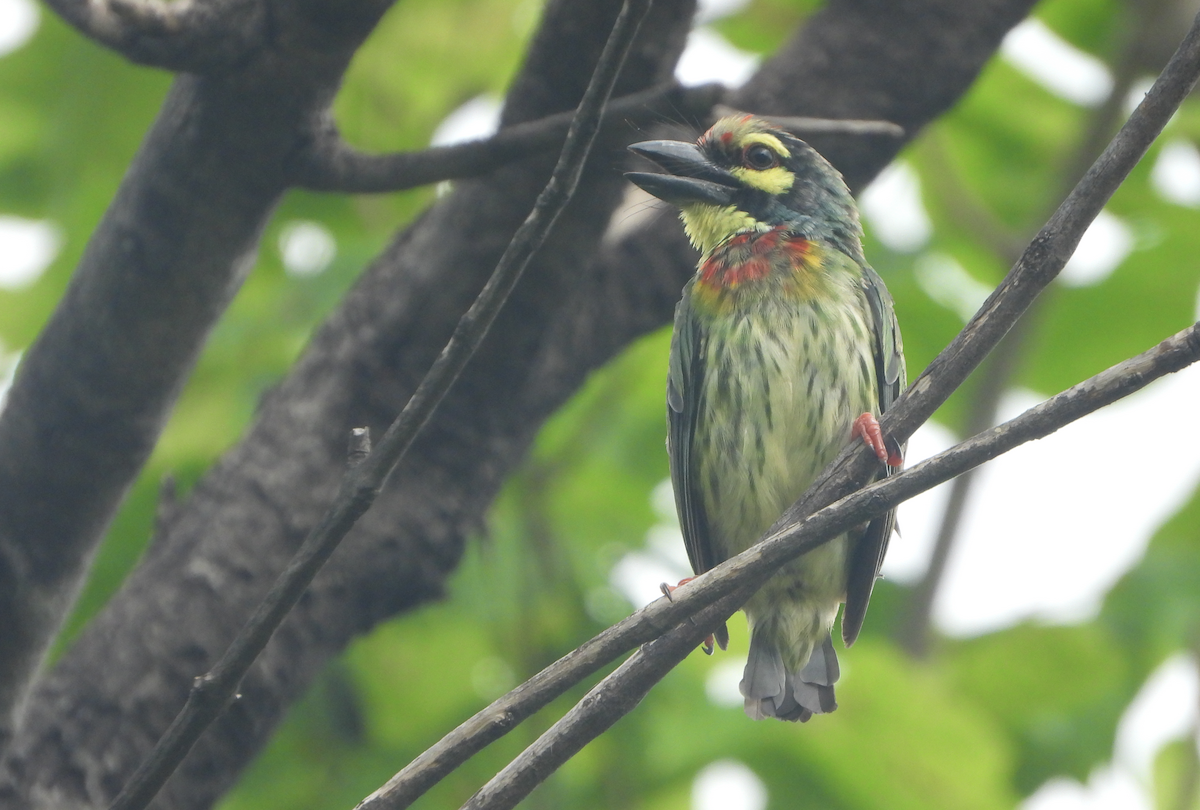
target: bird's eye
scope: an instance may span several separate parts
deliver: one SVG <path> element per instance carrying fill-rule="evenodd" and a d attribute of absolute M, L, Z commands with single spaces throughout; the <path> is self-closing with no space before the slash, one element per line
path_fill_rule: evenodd
<path fill-rule="evenodd" d="M 752 144 L 743 151 L 743 162 L 746 167 L 756 170 L 765 170 L 778 165 L 778 155 L 766 145 L 760 144 Z"/>

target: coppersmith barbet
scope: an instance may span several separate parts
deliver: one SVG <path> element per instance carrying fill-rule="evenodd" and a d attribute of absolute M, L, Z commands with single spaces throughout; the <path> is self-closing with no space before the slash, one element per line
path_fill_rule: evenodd
<path fill-rule="evenodd" d="M 874 415 L 886 411 L 907 383 L 901 341 L 889 291 L 864 259 L 857 208 L 840 174 L 808 144 L 762 119 L 747 115 L 721 119 L 695 143 L 652 141 L 632 145 L 630 150 L 659 164 L 667 174 L 629 173 L 629 179 L 650 193 L 678 207 L 688 237 L 701 254 L 696 274 L 686 285 L 676 311 L 668 374 L 668 449 L 676 502 L 690 563 L 697 575 L 754 544 L 853 437 L 862 437 L 882 461 L 880 476 L 901 464 L 901 448 L 884 442 Z M 848 646 L 858 635 L 894 523 L 892 512 L 809 552 L 780 570 L 745 606 L 752 636 L 741 688 L 748 716 L 802 721 L 836 708 L 833 685 L 840 672 L 830 636 L 840 603 L 845 602 L 841 636 Z"/>

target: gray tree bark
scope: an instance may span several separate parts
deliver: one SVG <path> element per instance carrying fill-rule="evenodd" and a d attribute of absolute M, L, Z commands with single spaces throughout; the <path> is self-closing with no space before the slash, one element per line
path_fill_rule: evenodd
<path fill-rule="evenodd" d="M 38 682 L 0 774 L 0 807 L 91 807 L 106 804 L 183 704 L 189 685 L 219 654 L 332 496 L 345 462 L 346 436 L 353 425 L 383 430 L 403 404 L 479 288 L 544 182 L 554 157 L 515 163 L 478 180 L 464 182 L 395 239 L 326 322 L 289 376 L 267 397 L 248 435 L 215 466 L 161 530 L 138 569 L 57 666 Z M 643 134 L 610 130 L 598 145 L 576 200 L 512 297 L 491 335 L 377 502 L 275 637 L 243 686 L 243 698 L 209 731 L 156 801 L 156 808 L 211 807 L 325 663 L 354 637 L 380 621 L 436 597 L 504 478 L 518 464 L 541 424 L 595 369 L 635 338 L 666 323 L 696 258 L 676 228 L 659 220 L 618 241 L 603 242 L 605 227 L 622 191 L 623 146 Z M 1029 11 L 1031 0 L 996 0 L 966 4 L 951 0 L 836 0 L 816 14 L 729 104 L 755 112 L 893 120 L 912 134 L 959 99 L 1009 29 Z M 553 2 L 505 107 L 505 124 L 528 120 L 575 105 L 619 3 Z M 687 0 L 660 0 L 629 60 L 620 94 L 668 79 L 686 34 L 691 11 Z M 881 139 L 813 140 L 858 189 L 892 159 L 902 143 Z M 223 262 L 212 258 L 229 246 L 197 247 L 207 262 L 235 268 L 280 190 L 268 173 L 261 195 L 257 216 Z M 162 117 L 188 121 L 193 109 L 187 77 L 179 79 Z M 149 449 L 147 444 L 111 474 L 118 497 Z M 57 380 L 47 371 L 47 393 L 74 379 L 82 392 L 95 379 L 70 371 Z M 86 526 L 98 535 L 116 503 L 111 493 Z M 178 385 L 160 386 L 153 418 L 157 426 Z M 73 547 L 76 581 L 86 554 Z M 69 447 L 56 449 L 55 464 L 74 456 Z M 187 196 L 184 213 L 204 200 Z"/>

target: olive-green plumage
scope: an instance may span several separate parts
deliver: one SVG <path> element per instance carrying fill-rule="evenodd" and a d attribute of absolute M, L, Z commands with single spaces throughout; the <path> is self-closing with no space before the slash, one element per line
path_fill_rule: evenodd
<path fill-rule="evenodd" d="M 668 382 L 668 444 L 673 482 L 686 545 L 694 570 L 699 574 L 755 543 L 850 440 L 857 416 L 884 412 L 906 384 L 900 337 L 887 289 L 863 259 L 857 209 L 839 173 L 806 143 L 760 119 L 742 115 L 720 120 L 695 145 L 669 141 L 647 142 L 630 148 L 662 166 L 668 174 L 631 173 L 630 178 L 649 192 L 680 207 L 687 234 L 702 254 L 696 276 L 686 285 L 676 313 Z M 839 671 L 829 634 L 841 602 L 846 601 L 842 638 L 850 645 L 857 636 L 894 521 L 891 514 L 809 552 L 778 572 L 745 607 L 751 628 L 751 647 L 741 688 L 749 716 L 802 720 L 835 708 L 833 689 Z"/>

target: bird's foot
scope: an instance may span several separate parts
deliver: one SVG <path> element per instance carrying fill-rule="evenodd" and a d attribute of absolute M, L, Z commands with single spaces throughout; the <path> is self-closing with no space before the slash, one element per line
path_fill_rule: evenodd
<path fill-rule="evenodd" d="M 861 439 L 870 447 L 881 462 L 893 467 L 899 467 L 903 465 L 903 456 L 899 448 L 894 441 L 887 441 L 883 435 L 879 424 L 874 415 L 868 412 L 861 415 L 853 422 L 852 437 Z"/>
<path fill-rule="evenodd" d="M 674 587 L 664 582 L 660 583 L 660 590 L 667 599 L 672 600 L 672 591 L 685 584 L 693 580 L 696 577 L 688 577 L 681 579 Z M 714 636 L 710 634 L 703 642 L 703 648 L 706 655 L 712 655 L 715 647 Z"/>

